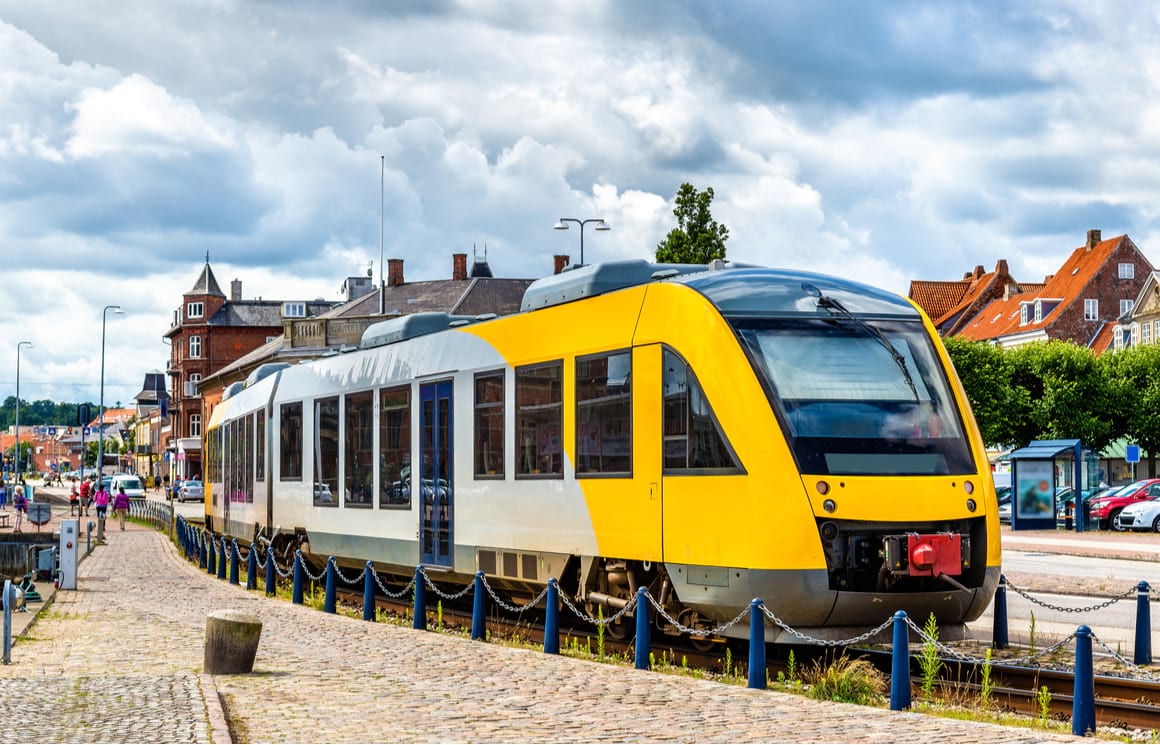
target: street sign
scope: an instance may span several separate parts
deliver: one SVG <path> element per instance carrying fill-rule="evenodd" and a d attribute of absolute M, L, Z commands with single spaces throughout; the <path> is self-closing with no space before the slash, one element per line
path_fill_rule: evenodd
<path fill-rule="evenodd" d="M 85 428 L 84 426 L 83 432 L 84 436 L 89 436 L 92 432 L 92 428 L 86 426 Z"/>
<path fill-rule="evenodd" d="M 1125 449 L 1125 461 L 1128 463 L 1136 463 L 1140 462 L 1140 446 L 1137 444 L 1128 444 Z"/>
<path fill-rule="evenodd" d="M 48 430 L 47 435 L 55 437 L 57 434 L 57 429 L 54 425 L 53 427 L 49 427 Z"/>

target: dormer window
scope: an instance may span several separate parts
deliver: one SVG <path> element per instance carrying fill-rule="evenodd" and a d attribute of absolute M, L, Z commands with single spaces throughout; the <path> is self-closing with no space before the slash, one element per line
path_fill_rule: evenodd
<path fill-rule="evenodd" d="M 1020 303 L 1020 325 L 1027 325 L 1029 321 L 1029 303 Z"/>
<path fill-rule="evenodd" d="M 303 302 L 287 302 L 282 305 L 283 317 L 288 318 L 304 318 L 306 315 L 306 304 Z"/>
<path fill-rule="evenodd" d="M 1130 263 L 1118 263 L 1118 279 L 1134 279 L 1134 264 Z"/>
<path fill-rule="evenodd" d="M 204 315 L 204 303 L 200 302 L 189 302 L 187 305 L 186 317 L 191 319 L 194 318 L 202 318 Z"/>
<path fill-rule="evenodd" d="M 1041 300 L 1036 300 L 1034 306 L 1034 320 L 1037 324 L 1043 320 L 1043 308 Z"/>

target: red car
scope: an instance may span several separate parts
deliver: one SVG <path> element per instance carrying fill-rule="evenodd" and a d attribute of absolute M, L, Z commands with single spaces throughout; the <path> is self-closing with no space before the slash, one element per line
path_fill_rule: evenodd
<path fill-rule="evenodd" d="M 1117 523 L 1116 519 L 1123 508 L 1131 504 L 1145 500 L 1160 497 L 1160 479 L 1144 479 L 1130 484 L 1111 494 L 1091 500 L 1088 505 L 1091 526 L 1099 528 L 1112 528 L 1118 530 L 1124 530 Z"/>

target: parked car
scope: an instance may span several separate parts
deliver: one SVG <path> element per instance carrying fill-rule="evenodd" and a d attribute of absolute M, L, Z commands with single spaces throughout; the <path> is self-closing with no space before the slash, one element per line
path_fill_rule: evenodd
<path fill-rule="evenodd" d="M 1013 490 L 1011 486 L 1005 486 L 996 488 L 998 507 L 998 518 L 1001 524 L 1010 524 L 1012 519 L 1012 496 Z"/>
<path fill-rule="evenodd" d="M 1124 508 L 1131 504 L 1160 496 L 1160 479 L 1144 479 L 1132 483 L 1111 494 L 1090 501 L 1089 507 L 1090 524 L 1094 527 L 1109 528 L 1121 531 L 1127 529 L 1119 526 L 1117 519 Z"/>
<path fill-rule="evenodd" d="M 1056 495 L 1057 513 L 1057 524 L 1066 526 L 1069 518 L 1074 519 L 1075 514 L 1075 493 L 1071 485 L 1058 490 Z M 1082 491 L 1082 509 L 1087 509 L 1092 499 L 1110 494 L 1119 490 L 1121 487 L 1090 488 Z"/>
<path fill-rule="evenodd" d="M 1151 531 L 1160 532 L 1160 497 L 1151 497 L 1142 501 L 1138 501 L 1123 508 L 1116 518 L 1114 527 L 1118 530 Z"/>
<path fill-rule="evenodd" d="M 201 481 L 193 479 L 182 481 L 178 488 L 177 495 L 177 499 L 182 503 L 189 501 L 204 501 L 204 485 Z"/>
<path fill-rule="evenodd" d="M 145 490 L 143 484 L 138 476 L 130 474 L 118 474 L 111 477 L 109 488 L 110 494 L 115 495 L 123 487 L 127 496 L 132 499 L 143 499 L 145 496 Z"/>

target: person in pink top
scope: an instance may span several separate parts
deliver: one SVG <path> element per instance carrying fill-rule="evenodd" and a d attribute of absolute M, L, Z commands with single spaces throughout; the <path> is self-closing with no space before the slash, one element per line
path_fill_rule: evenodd
<path fill-rule="evenodd" d="M 105 486 L 101 483 L 98 487 L 93 499 L 96 508 L 98 520 L 104 520 L 107 515 L 108 506 L 110 501 L 110 496 Z"/>
<path fill-rule="evenodd" d="M 112 505 L 114 513 L 117 517 L 120 525 L 120 530 L 125 531 L 125 522 L 129 512 L 130 506 L 130 499 L 126 494 L 122 485 L 113 499 Z"/>

